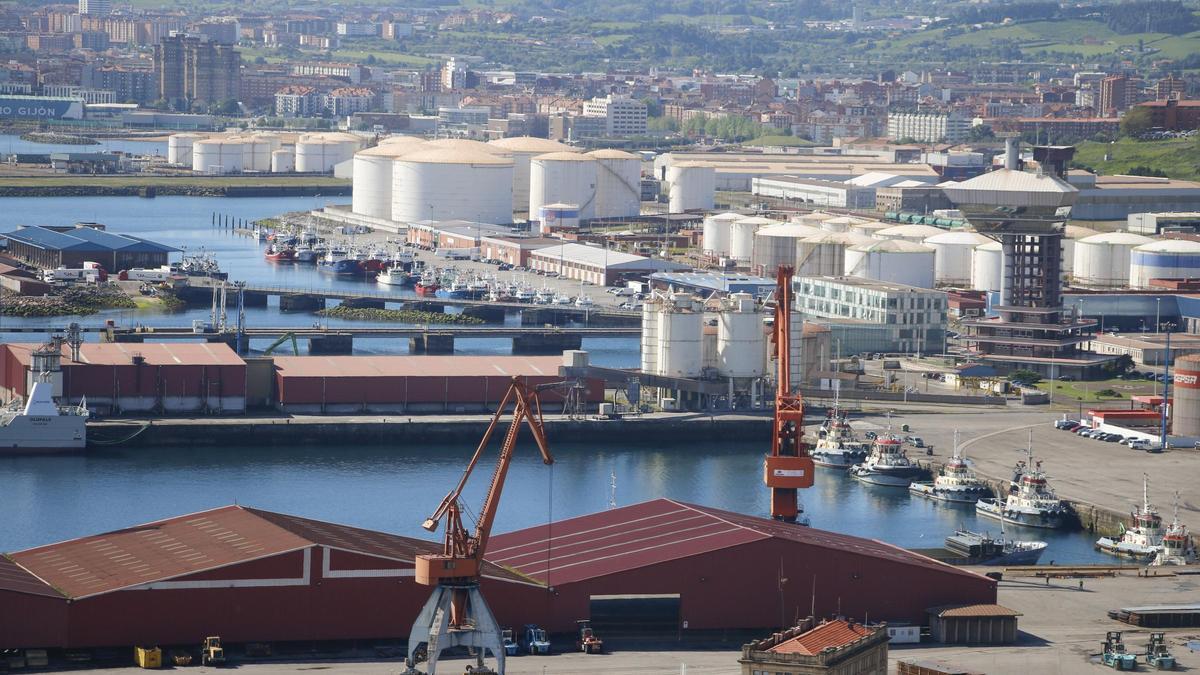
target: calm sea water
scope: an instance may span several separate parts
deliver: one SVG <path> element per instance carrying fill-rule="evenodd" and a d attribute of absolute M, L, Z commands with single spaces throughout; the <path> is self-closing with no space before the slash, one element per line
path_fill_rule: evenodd
<path fill-rule="evenodd" d="M 117 151 L 132 154 L 166 156 L 168 144 L 164 141 L 155 141 L 112 139 L 98 139 L 101 143 L 94 145 L 69 145 L 40 143 L 22 140 L 19 135 L 0 134 L 0 152 L 7 154 L 13 153 L 24 154 L 46 154 L 58 152 L 113 152 Z M 63 131 L 69 135 L 74 132 Z M 78 135 L 86 135 L 85 131 Z"/>

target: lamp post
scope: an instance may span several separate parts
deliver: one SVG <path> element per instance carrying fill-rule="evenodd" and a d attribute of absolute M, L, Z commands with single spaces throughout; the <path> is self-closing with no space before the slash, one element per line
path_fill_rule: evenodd
<path fill-rule="evenodd" d="M 1160 320 L 1161 306 L 1161 297 L 1156 297 L 1156 318 L 1155 323 L 1156 329 L 1156 333 L 1158 333 L 1161 326 Z"/>
<path fill-rule="evenodd" d="M 1176 325 L 1169 322 L 1161 325 L 1166 329 L 1167 334 L 1164 359 L 1164 369 L 1162 402 L 1160 406 L 1160 450 L 1165 451 L 1167 446 L 1167 413 L 1170 382 L 1171 381 L 1170 368 L 1171 363 L 1170 344 L 1171 332 Z"/>

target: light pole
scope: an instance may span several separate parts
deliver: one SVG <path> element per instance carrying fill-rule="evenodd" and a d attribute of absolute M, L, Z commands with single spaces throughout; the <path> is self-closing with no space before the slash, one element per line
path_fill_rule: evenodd
<path fill-rule="evenodd" d="M 1163 325 L 1167 332 L 1164 360 L 1164 369 L 1162 402 L 1160 406 L 1160 450 L 1165 451 L 1167 446 L 1167 414 L 1170 380 L 1171 382 L 1170 367 L 1171 363 L 1170 346 L 1171 331 L 1176 325 L 1169 322 Z"/>
<path fill-rule="evenodd" d="M 1156 297 L 1156 319 L 1155 323 L 1156 329 L 1156 333 L 1158 333 L 1161 326 L 1160 320 L 1161 306 L 1161 297 Z"/>

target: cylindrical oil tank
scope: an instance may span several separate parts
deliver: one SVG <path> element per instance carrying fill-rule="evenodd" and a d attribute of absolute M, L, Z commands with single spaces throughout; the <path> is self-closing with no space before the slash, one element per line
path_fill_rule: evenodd
<path fill-rule="evenodd" d="M 795 276 L 843 276 L 845 272 L 845 251 L 850 246 L 874 243 L 870 237 L 849 232 L 822 232 L 799 241 Z"/>
<path fill-rule="evenodd" d="M 706 216 L 703 222 L 703 230 L 702 249 L 717 258 L 730 256 L 730 230 L 732 222 L 745 218 L 745 216 L 732 212 L 727 212 Z"/>
<path fill-rule="evenodd" d="M 641 161 L 638 156 L 615 149 L 601 149 L 586 153 L 597 161 L 597 188 L 595 214 L 595 218 L 625 218 L 639 216 L 641 207 Z"/>
<path fill-rule="evenodd" d="M 921 244 L 925 239 L 947 231 L 930 225 L 916 224 L 901 224 L 879 230 L 873 234 L 877 239 L 886 240 L 902 240 Z"/>
<path fill-rule="evenodd" d="M 762 227 L 754 232 L 751 257 L 751 269 L 764 276 L 773 277 L 780 265 L 796 266 L 799 252 L 799 244 L 803 240 L 823 231 L 811 226 L 789 222 Z"/>
<path fill-rule="evenodd" d="M 845 232 L 850 231 L 852 227 L 862 222 L 866 222 L 865 219 L 856 218 L 851 216 L 838 216 L 833 218 L 823 219 L 819 225 L 820 229 L 829 232 Z"/>
<path fill-rule="evenodd" d="M 999 292 L 1001 288 L 1003 272 L 1003 247 L 999 242 L 991 241 L 976 247 L 972 252 L 971 273 L 971 287 L 975 290 L 991 292 Z"/>
<path fill-rule="evenodd" d="M 198 173 L 211 174 L 221 174 L 236 173 L 242 171 L 243 153 L 242 141 L 228 138 L 209 138 L 194 143 L 192 148 L 193 170 Z"/>
<path fill-rule="evenodd" d="M 1172 406 L 1170 410 L 1172 422 L 1172 434 L 1178 436 L 1200 436 L 1200 354 L 1190 354 L 1176 357 L 1174 363 L 1173 382 L 1174 386 Z"/>
<path fill-rule="evenodd" d="M 290 173 L 295 171 L 295 156 L 293 148 L 275 150 L 272 154 L 271 165 L 271 173 Z"/>
<path fill-rule="evenodd" d="M 703 312 L 696 309 L 694 299 L 690 294 L 674 294 L 660 319 L 658 366 L 660 375 L 672 377 L 699 377 L 703 367 L 702 327 L 703 321 Z"/>
<path fill-rule="evenodd" d="M 718 315 L 717 357 L 717 369 L 723 377 L 743 378 L 759 377 L 765 374 L 765 335 L 761 315 L 757 310 L 754 299 L 749 293 L 735 293 L 724 303 Z"/>
<path fill-rule="evenodd" d="M 815 227 L 820 227 L 823 222 L 827 220 L 843 217 L 840 214 L 818 211 L 814 212 L 805 214 L 800 214 L 792 216 L 791 221 Z"/>
<path fill-rule="evenodd" d="M 424 144 L 395 143 L 384 145 L 380 145 L 357 152 L 353 157 L 352 196 L 352 212 L 362 215 L 386 219 L 390 219 L 392 210 L 393 167 L 395 159 L 408 153 L 413 152 Z"/>
<path fill-rule="evenodd" d="M 764 217 L 750 216 L 733 221 L 730 226 L 730 257 L 742 264 L 749 264 L 753 253 L 754 234 L 758 229 L 779 224 L 778 222 Z"/>
<path fill-rule="evenodd" d="M 851 226 L 850 231 L 857 234 L 874 238 L 879 231 L 887 229 L 894 226 L 894 224 L 873 220 L 864 220 Z"/>
<path fill-rule="evenodd" d="M 714 166 L 699 162 L 677 162 L 670 166 L 667 173 L 667 178 L 669 185 L 669 212 L 678 213 L 695 210 L 710 210 L 714 208 L 716 184 L 716 171 Z"/>
<path fill-rule="evenodd" d="M 1101 233 L 1097 230 L 1077 225 L 1066 225 L 1063 230 L 1063 236 L 1061 240 L 1062 254 L 1062 261 L 1061 266 L 1064 280 L 1069 280 L 1073 273 L 1074 261 L 1074 245 L 1077 240 L 1092 236 Z"/>
<path fill-rule="evenodd" d="M 338 143 L 317 138 L 305 138 L 297 141 L 295 148 L 296 171 L 303 173 L 329 173 L 338 162 L 341 154 L 341 147 Z"/>
<path fill-rule="evenodd" d="M 513 164 L 511 159 L 476 150 L 433 147 L 406 154 L 396 159 L 393 167 L 392 220 L 407 222 L 426 220 L 461 220 L 499 224 L 513 222 L 511 197 Z"/>
<path fill-rule="evenodd" d="M 845 271 L 847 275 L 879 281 L 902 284 L 924 288 L 933 288 L 935 284 L 934 275 L 934 251 L 930 247 L 901 239 L 880 241 L 850 247 L 846 250 Z"/>
<path fill-rule="evenodd" d="M 972 253 L 975 248 L 992 241 L 982 235 L 972 231 L 960 230 L 959 231 L 945 232 L 927 238 L 923 243 L 935 250 L 935 280 L 938 285 L 961 287 L 969 286 L 971 279 Z"/>
<path fill-rule="evenodd" d="M 198 134 L 182 133 L 180 134 L 173 134 L 168 137 L 168 162 L 173 165 L 177 165 L 191 167 L 193 162 L 192 159 L 192 150 L 194 143 L 204 138 Z"/>
<path fill-rule="evenodd" d="M 1140 245 L 1131 251 L 1130 284 L 1133 288 L 1150 288 L 1150 279 L 1193 279 L 1200 278 L 1200 242 L 1180 239 L 1167 239 Z"/>
<path fill-rule="evenodd" d="M 579 152 L 579 149 L 553 140 L 526 136 L 496 139 L 487 143 L 492 152 L 512 159 L 514 163 L 513 212 L 524 212 L 529 208 L 530 162 L 533 157 L 556 152 Z M 537 213 L 529 213 L 529 219 L 537 218 Z"/>
<path fill-rule="evenodd" d="M 541 213 L 542 206 L 553 203 L 578 204 L 580 221 L 595 218 L 598 168 L 597 160 L 585 154 L 570 152 L 557 152 L 536 156 L 530 160 L 529 198 L 528 211 L 531 217 Z"/>
<path fill-rule="evenodd" d="M 252 135 L 241 137 L 243 152 L 243 171 L 258 171 L 265 172 L 270 170 L 272 146 L 268 139 Z"/>
<path fill-rule="evenodd" d="M 1150 238 L 1127 232 L 1110 232 L 1090 236 L 1076 241 L 1074 251 L 1073 281 L 1075 285 L 1088 288 L 1119 288 L 1127 286 L 1129 282 L 1131 252 L 1134 248 L 1152 241 Z"/>

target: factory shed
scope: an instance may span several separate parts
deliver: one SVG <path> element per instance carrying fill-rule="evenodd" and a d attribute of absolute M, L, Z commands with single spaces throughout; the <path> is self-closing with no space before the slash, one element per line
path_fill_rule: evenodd
<path fill-rule="evenodd" d="M 246 363 L 228 346 L 221 343 L 83 343 L 77 360 L 72 360 L 70 347 L 63 345 L 61 371 L 51 375 L 55 395 L 73 404 L 85 398 L 92 412 L 111 414 L 136 412 L 242 414 L 246 408 Z M 42 345 L 25 343 L 0 344 L 0 395 L 6 400 L 26 396 L 36 374 L 31 371 L 32 353 Z"/>
<path fill-rule="evenodd" d="M 656 272 L 669 272 L 690 269 L 687 265 L 666 260 L 652 258 L 610 250 L 603 247 L 572 243 L 536 249 L 529 256 L 530 269 L 558 273 L 562 278 L 579 280 L 598 285 L 613 285 L 622 279 L 643 279 Z"/>
<path fill-rule="evenodd" d="M 935 641 L 947 644 L 1010 644 L 1016 642 L 1018 633 L 1017 626 L 1020 613 L 997 604 L 974 604 L 937 607 L 929 609 L 931 633 Z"/>
<path fill-rule="evenodd" d="M 874 621 L 926 623 L 926 608 L 946 604 L 995 603 L 997 582 L 882 542 L 674 501 L 661 499 L 495 536 L 490 542 L 488 559 L 554 588 L 545 622 L 551 630 L 569 631 L 577 618 L 590 617 L 601 635 L 619 634 L 636 625 L 641 632 L 675 635 L 681 631 L 770 630 L 779 626 L 781 616 L 829 615 L 868 616 Z"/>
<path fill-rule="evenodd" d="M 414 556 L 441 550 L 440 544 L 234 505 L 0 556 L 0 561 L 0 648 L 77 648 L 142 645 L 194 645 L 206 635 L 219 635 L 228 643 L 312 640 L 393 639 L 406 636 L 430 589 L 412 581 Z M 486 563 L 482 587 L 502 625 L 517 624 L 525 615 L 514 611 L 544 597 L 545 590 L 524 578 Z"/>
<path fill-rule="evenodd" d="M 179 249 L 128 235 L 110 233 L 91 225 L 82 223 L 70 228 L 54 228 L 35 226 L 23 227 L 6 234 L 9 254 L 22 261 L 46 269 L 53 269 L 58 267 L 79 268 L 83 262 L 97 262 L 105 269 L 112 272 L 138 267 L 151 268 L 168 264 L 169 255 Z"/>
<path fill-rule="evenodd" d="M 514 376 L 534 385 L 562 381 L 559 372 L 562 356 L 327 356 L 275 357 L 276 395 L 279 409 L 292 413 L 423 412 L 484 412 L 493 410 L 499 403 Z M 548 411 L 561 409 L 568 392 L 565 388 L 545 391 L 541 396 L 543 407 Z M 602 380 L 587 380 L 584 401 L 592 405 L 604 400 L 604 386 Z"/>

